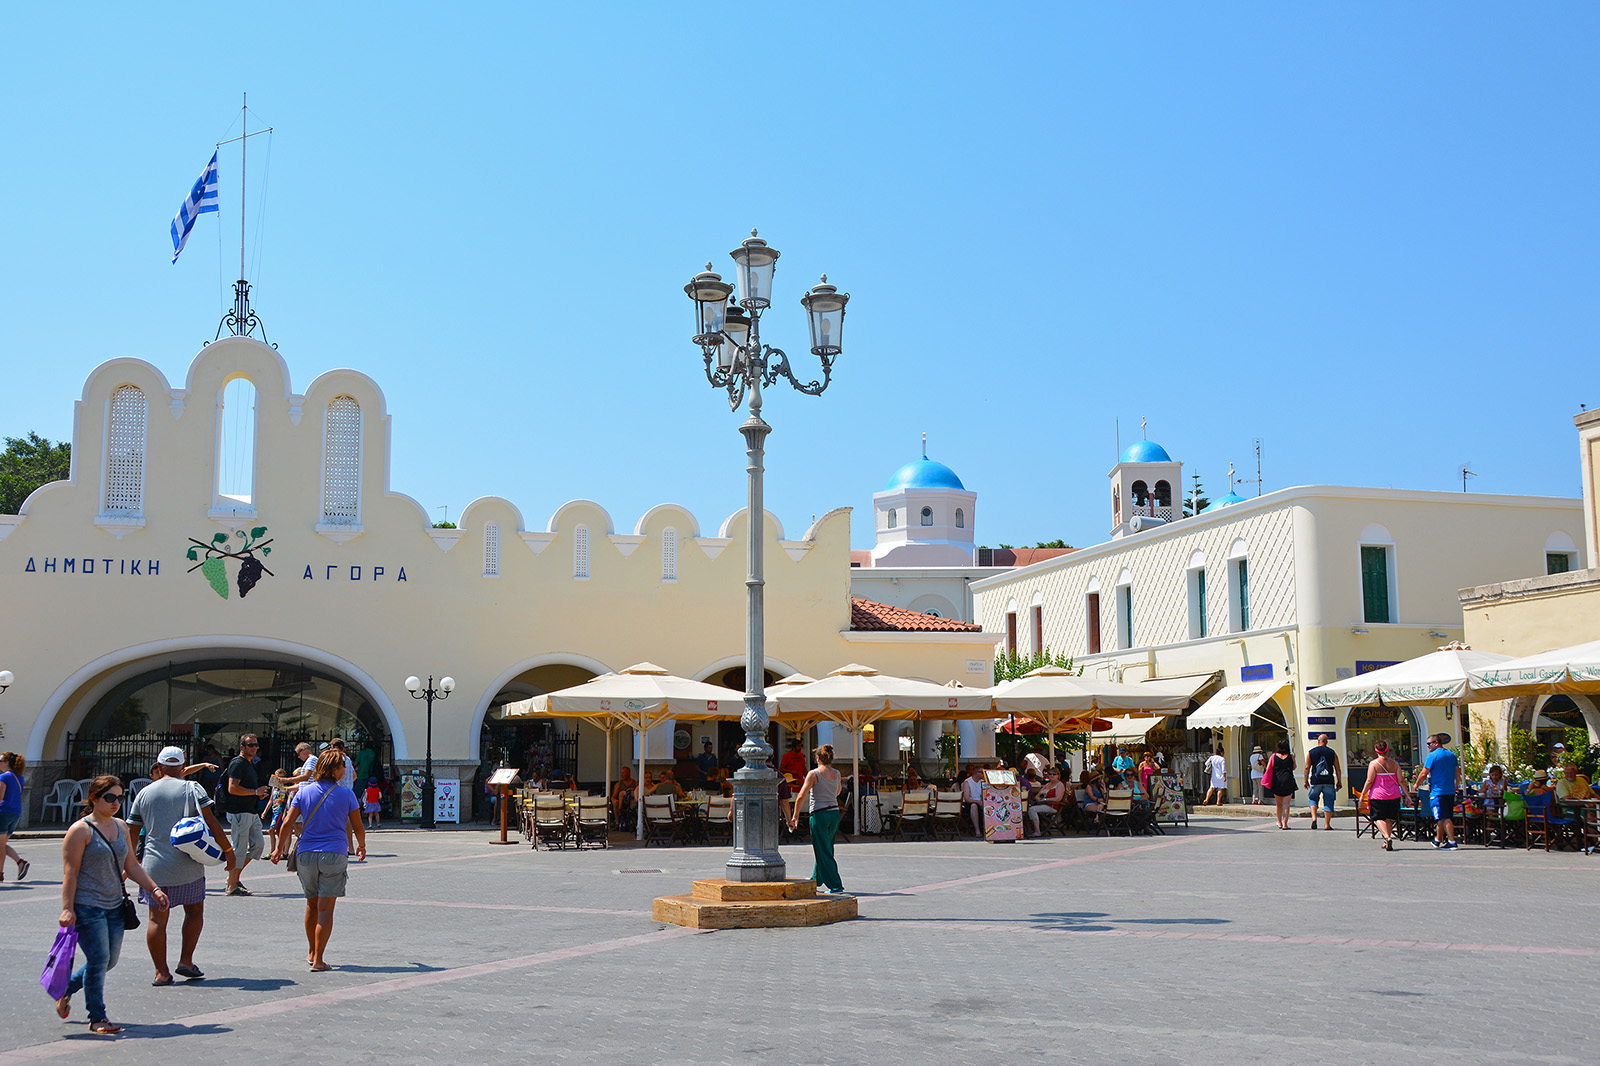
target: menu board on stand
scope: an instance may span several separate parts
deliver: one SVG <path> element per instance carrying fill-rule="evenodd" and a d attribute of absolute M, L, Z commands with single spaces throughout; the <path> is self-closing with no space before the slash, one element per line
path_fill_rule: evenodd
<path fill-rule="evenodd" d="M 1156 821 L 1188 825 L 1188 814 L 1180 775 L 1175 773 L 1162 774 L 1152 775 L 1151 780 L 1155 787 L 1156 794 L 1152 797 L 1155 807 Z"/>
<path fill-rule="evenodd" d="M 1022 836 L 1023 801 L 1015 770 L 985 770 L 981 794 L 981 802 L 985 840 L 992 842 L 1014 842 Z"/>

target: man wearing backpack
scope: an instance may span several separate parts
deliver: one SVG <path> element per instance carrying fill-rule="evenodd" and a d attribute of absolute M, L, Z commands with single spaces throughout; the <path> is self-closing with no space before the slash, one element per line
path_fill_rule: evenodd
<path fill-rule="evenodd" d="M 154 986 L 172 985 L 175 974 L 192 981 L 205 976 L 194 963 L 194 953 L 203 927 L 206 880 L 204 866 L 172 845 L 171 833 L 175 824 L 186 817 L 201 816 L 223 851 L 228 870 L 233 870 L 234 856 L 226 832 L 212 811 L 212 800 L 204 788 L 183 778 L 184 751 L 173 745 L 160 750 L 152 782 L 140 790 L 127 817 L 128 825 L 141 829 L 144 837 L 143 866 L 167 897 L 169 907 L 157 908 L 150 894 L 141 889 L 140 901 L 149 906 L 145 940 L 156 971 Z M 182 906 L 184 911 L 179 964 L 174 970 L 168 967 L 167 927 L 172 908 Z"/>

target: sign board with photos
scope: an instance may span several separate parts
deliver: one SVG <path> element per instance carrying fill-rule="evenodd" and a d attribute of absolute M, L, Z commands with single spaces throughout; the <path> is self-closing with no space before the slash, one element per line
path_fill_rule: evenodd
<path fill-rule="evenodd" d="M 437 779 L 435 790 L 435 822 L 460 823 L 460 779 Z"/>

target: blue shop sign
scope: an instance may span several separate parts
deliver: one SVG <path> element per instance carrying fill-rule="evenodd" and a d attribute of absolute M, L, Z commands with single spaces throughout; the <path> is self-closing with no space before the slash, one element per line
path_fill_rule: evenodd
<path fill-rule="evenodd" d="M 1273 668 L 1271 664 L 1262 664 L 1253 666 L 1246 666 L 1241 668 L 1241 683 L 1267 681 L 1273 679 Z"/>

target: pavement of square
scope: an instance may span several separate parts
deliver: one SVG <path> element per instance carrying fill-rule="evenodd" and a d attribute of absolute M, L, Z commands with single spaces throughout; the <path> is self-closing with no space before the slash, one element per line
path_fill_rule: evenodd
<path fill-rule="evenodd" d="M 1071 838 L 1001 845 L 971 841 L 842 843 L 837 851 L 847 888 L 861 897 L 859 920 L 815 929 L 694 932 L 651 921 L 652 898 L 686 891 L 692 878 L 721 875 L 724 847 L 535 852 L 524 846 L 491 847 L 485 831 L 381 831 L 337 910 L 328 974 L 307 973 L 297 880 L 263 862 L 245 872 L 253 898 L 210 897 L 198 959 L 206 980 L 156 989 L 141 930 L 130 934 L 106 988 L 112 1018 L 130 1027 L 116 1040 L 87 1035 L 81 996 L 68 1023 L 58 1021 L 37 981 L 59 912 L 58 841 L 16 841 L 34 873 L 0 886 L 0 1065 L 45 1061 L 240 1064 L 306 1057 L 347 1066 L 510 1059 L 560 1063 L 945 1063 L 1024 1055 L 1071 1063 L 1349 1063 L 1594 1062 L 1600 927 L 1593 919 L 1600 858 L 1471 847 L 1450 854 L 1408 841 L 1389 854 L 1346 830 L 1280 832 L 1270 823 L 1211 817 L 1153 838 Z M 785 848 L 791 875 L 810 874 L 809 847 Z"/>

